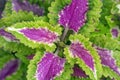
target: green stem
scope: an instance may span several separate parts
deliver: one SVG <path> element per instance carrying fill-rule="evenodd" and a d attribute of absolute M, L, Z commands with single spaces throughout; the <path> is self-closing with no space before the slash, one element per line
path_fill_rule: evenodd
<path fill-rule="evenodd" d="M 67 34 L 69 30 L 69 29 L 70 28 L 66 27 L 60 39 L 60 41 L 64 42 L 62 41 L 64 41 Z M 58 44 L 57 48 L 55 52 L 56 55 L 58 55 L 59 51 L 60 53 L 61 48 L 59 44 Z"/>
<path fill-rule="evenodd" d="M 60 51 L 60 47 L 58 45 L 56 52 L 55 50 L 55 55 L 59 55 L 58 54 Z"/>
<path fill-rule="evenodd" d="M 70 28 L 66 27 L 61 38 L 61 41 L 64 41 L 65 38 L 69 30 L 69 29 Z"/>

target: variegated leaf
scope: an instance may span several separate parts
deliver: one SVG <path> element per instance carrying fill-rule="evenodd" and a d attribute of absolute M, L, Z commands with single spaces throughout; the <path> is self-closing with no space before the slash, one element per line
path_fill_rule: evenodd
<path fill-rule="evenodd" d="M 70 46 L 70 50 L 71 54 L 75 57 L 77 57 L 83 60 L 88 67 L 89 65 L 89 68 L 92 68 L 90 69 L 94 71 L 94 61 L 91 55 L 88 50 L 86 50 L 82 44 L 78 42 L 75 43 L 72 43 Z"/>
<path fill-rule="evenodd" d="M 106 66 L 110 68 L 114 71 L 119 75 L 120 75 L 120 68 L 116 65 L 116 61 L 115 60 L 112 56 L 112 52 L 113 51 L 102 48 L 98 47 L 96 48 L 99 54 L 101 59 L 101 64 L 102 62 L 103 66 Z"/>
<path fill-rule="evenodd" d="M 76 64 L 80 66 L 78 67 L 81 67 L 84 72 L 85 70 L 86 75 L 87 75 L 91 78 L 89 79 L 95 80 L 99 80 L 102 74 L 102 66 L 101 62 L 100 57 L 97 52 L 95 48 L 94 50 L 94 46 L 93 48 L 92 45 L 88 38 L 85 38 L 83 35 L 79 34 L 74 34 L 76 35 L 71 35 L 70 37 L 71 45 L 69 47 L 65 48 L 65 50 L 64 54 L 66 55 L 66 59 L 71 63 L 75 63 Z"/>
<path fill-rule="evenodd" d="M 6 77 L 9 76 L 15 72 L 18 68 L 19 64 L 19 60 L 15 59 L 17 60 L 12 60 L 7 63 L 4 68 L 0 70 L 0 80 L 5 80 Z"/>
<path fill-rule="evenodd" d="M 71 4 L 67 6 L 60 12 L 59 16 L 60 18 L 59 17 L 59 22 L 62 26 L 67 27 L 70 29 L 75 31 L 76 32 L 83 26 L 86 20 L 86 13 L 88 9 L 88 1 L 86 0 L 72 0 Z"/>
<path fill-rule="evenodd" d="M 54 51 L 56 47 L 57 46 L 53 43 L 56 42 L 58 39 L 59 41 L 59 36 L 60 36 L 62 32 L 62 28 L 60 27 L 58 26 L 60 25 L 53 26 L 46 22 L 42 21 L 33 21 L 29 22 L 26 22 L 18 23 L 12 26 L 13 27 L 9 27 L 5 30 L 13 34 L 16 38 L 20 40 L 21 43 L 25 44 L 25 45 L 30 47 L 33 48 L 43 47 L 47 50 L 45 51 Z"/>
<path fill-rule="evenodd" d="M 45 53 L 44 57 L 42 59 L 38 64 L 37 66 L 36 77 L 37 80 L 53 80 L 57 75 L 58 77 L 64 68 L 65 59 L 59 57 L 51 53 L 47 52 L 48 53 Z"/>

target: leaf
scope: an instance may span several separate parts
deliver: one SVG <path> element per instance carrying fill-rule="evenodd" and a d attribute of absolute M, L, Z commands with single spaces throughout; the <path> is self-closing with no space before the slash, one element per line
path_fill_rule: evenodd
<path fill-rule="evenodd" d="M 55 48 L 56 47 L 54 43 L 53 42 L 57 41 L 59 36 L 60 36 L 60 35 L 62 31 L 62 29 L 58 26 L 54 26 L 54 27 L 49 24 L 49 23 L 41 21 L 37 21 L 33 22 L 28 22 L 18 23 L 12 26 L 13 27 L 9 27 L 8 26 L 7 31 L 13 34 L 14 36 L 15 34 L 15 37 L 19 39 L 21 43 L 23 43 L 28 46 L 33 48 L 44 47 L 45 49 L 53 51 Z"/>
<path fill-rule="evenodd" d="M 5 80 L 27 80 L 25 79 L 27 78 L 22 76 L 26 76 L 27 65 L 26 67 L 25 64 L 21 62 L 19 65 L 19 66 L 16 72 L 15 72 L 9 76 L 6 77 Z"/>
<path fill-rule="evenodd" d="M 14 60 L 15 60 L 12 54 L 7 51 L 5 51 L 0 48 L 0 62 L 1 60 L 0 65 L 0 71 L 5 68 L 5 67 L 7 63 L 8 64 L 10 61 L 15 62 Z M 27 69 L 24 67 L 23 68 L 23 64 L 22 66 L 20 62 L 19 65 L 19 66 L 15 72 L 10 75 L 6 76 L 5 79 L 1 79 L 4 80 L 13 80 L 16 79 L 14 80 L 24 79 L 20 77 L 22 77 L 25 70 L 23 71 L 21 68 Z M 2 75 L 4 78 L 3 74 L 4 76 L 3 72 L 1 76 L 1 74 L 0 72 L 0 80 Z M 7 67 L 4 71 L 6 71 L 7 73 L 7 69 L 8 69 Z M 13 69 L 11 69 L 11 70 L 15 69 L 15 65 Z M 20 65 L 21 67 L 19 70 Z M 15 63 L 14 63 L 12 64 L 17 64 Z M 9 67 L 9 65 L 6 66 Z M 25 75 L 25 74 L 24 73 L 24 75 Z"/>
<path fill-rule="evenodd" d="M 14 0 L 12 1 L 13 5 L 13 9 L 17 12 L 20 10 L 26 11 L 30 12 L 31 10 L 35 15 L 42 16 L 44 12 L 44 10 L 37 5 L 33 4 L 35 5 L 30 4 L 28 1 L 21 2 L 23 1 L 18 0 Z"/>
<path fill-rule="evenodd" d="M 83 25 L 85 26 L 81 28 L 79 32 L 80 33 L 85 36 L 88 37 L 91 35 L 91 32 L 95 31 L 96 27 L 99 23 L 99 19 L 101 15 L 100 12 L 101 14 L 102 8 L 101 10 L 102 5 L 102 1 L 100 0 L 88 0 L 89 5 L 88 3 L 89 8 L 86 15 L 87 16 L 87 20 L 85 25 Z"/>
<path fill-rule="evenodd" d="M 70 50 L 71 46 L 66 48 L 64 53 L 68 61 L 69 62 L 73 64 L 74 62 L 74 64 L 78 64 L 83 70 L 84 72 L 85 70 L 86 75 L 88 75 L 92 80 L 96 80 L 100 78 L 102 74 L 102 67 L 100 57 L 95 49 L 94 49 L 89 41 L 89 39 L 84 37 L 83 35 L 79 34 L 80 35 L 76 34 L 75 35 L 71 35 L 70 38 L 72 44 L 71 45 L 74 43 L 75 44 L 80 46 L 75 46 L 75 47 L 72 51 Z M 78 52 L 73 52 L 74 50 Z M 85 54 L 80 54 L 83 52 Z M 82 46 L 80 45 L 81 43 L 82 45 Z M 86 54 L 87 56 L 87 57 L 85 56 Z M 90 62 L 91 64 L 88 63 Z"/>
<path fill-rule="evenodd" d="M 0 79 L 4 79 L 8 76 L 14 73 L 17 69 L 19 64 L 19 60 L 12 60 L 8 62 L 3 69 L 0 70 Z"/>
<path fill-rule="evenodd" d="M 38 62 L 36 76 L 37 80 L 51 80 L 55 78 L 56 76 L 60 76 L 59 75 L 64 68 L 65 59 L 63 59 L 51 53 L 47 52 L 48 53 L 45 53 L 44 57 L 43 57 L 39 63 Z"/>
<path fill-rule="evenodd" d="M 82 1 L 84 0 L 72 0 L 71 4 L 67 6 L 60 12 L 59 17 L 60 17 L 59 20 L 59 24 L 60 24 L 65 27 L 67 27 L 72 30 L 76 32 L 78 32 L 78 30 L 82 27 L 86 20 L 86 13 L 88 9 L 88 4 L 87 0 Z"/>
<path fill-rule="evenodd" d="M 37 67 L 37 64 L 42 57 L 44 53 L 43 49 L 39 49 L 41 50 L 38 50 L 32 60 L 30 60 L 30 64 L 28 65 L 27 76 L 27 80 L 36 80 L 35 75 Z"/>
<path fill-rule="evenodd" d="M 71 53 L 72 56 L 79 58 L 83 60 L 88 67 L 89 65 L 89 69 L 90 67 L 94 72 L 94 64 L 93 60 L 94 60 L 88 51 L 89 50 L 86 50 L 82 44 L 78 42 L 75 42 L 71 44 L 69 49 Z"/>
<path fill-rule="evenodd" d="M 116 61 L 115 60 L 112 56 L 112 51 L 102 48 L 96 47 L 98 48 L 96 48 L 99 54 L 101 59 L 101 64 L 102 62 L 103 66 L 107 66 L 114 71 L 119 75 L 120 75 L 120 68 L 116 65 Z"/>

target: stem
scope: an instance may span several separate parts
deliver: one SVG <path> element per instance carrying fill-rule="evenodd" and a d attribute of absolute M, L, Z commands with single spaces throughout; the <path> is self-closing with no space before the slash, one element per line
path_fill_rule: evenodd
<path fill-rule="evenodd" d="M 58 46 L 56 51 L 55 52 L 55 53 L 57 56 L 60 51 L 60 47 Z"/>
<path fill-rule="evenodd" d="M 70 28 L 66 27 L 61 37 L 60 41 L 64 41 L 65 38 L 69 29 Z M 61 48 L 58 43 L 57 50 L 56 49 L 55 54 L 58 55 L 59 51 L 60 53 Z"/>
<path fill-rule="evenodd" d="M 66 27 L 61 38 L 61 41 L 64 41 L 65 38 L 69 29 L 70 28 Z"/>

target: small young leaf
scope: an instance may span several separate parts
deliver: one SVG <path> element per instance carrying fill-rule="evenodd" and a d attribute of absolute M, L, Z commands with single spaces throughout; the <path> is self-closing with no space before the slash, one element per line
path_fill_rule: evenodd
<path fill-rule="evenodd" d="M 69 29 L 76 31 L 74 32 L 78 32 L 78 30 L 82 27 L 86 20 L 86 13 L 88 9 L 88 1 L 86 0 L 72 0 L 72 3 L 64 8 L 60 13 L 59 16 L 60 16 L 59 21 L 60 24 L 65 27 L 69 27 Z"/>
<path fill-rule="evenodd" d="M 113 28 L 111 31 L 113 37 L 116 37 L 114 38 L 118 37 L 119 33 L 119 30 L 117 28 Z"/>
<path fill-rule="evenodd" d="M 59 75 L 63 69 L 65 61 L 65 59 L 63 59 L 51 53 L 49 53 L 47 52 L 39 63 L 38 62 L 36 76 L 37 80 L 53 80 L 56 76 L 60 76 Z"/>

